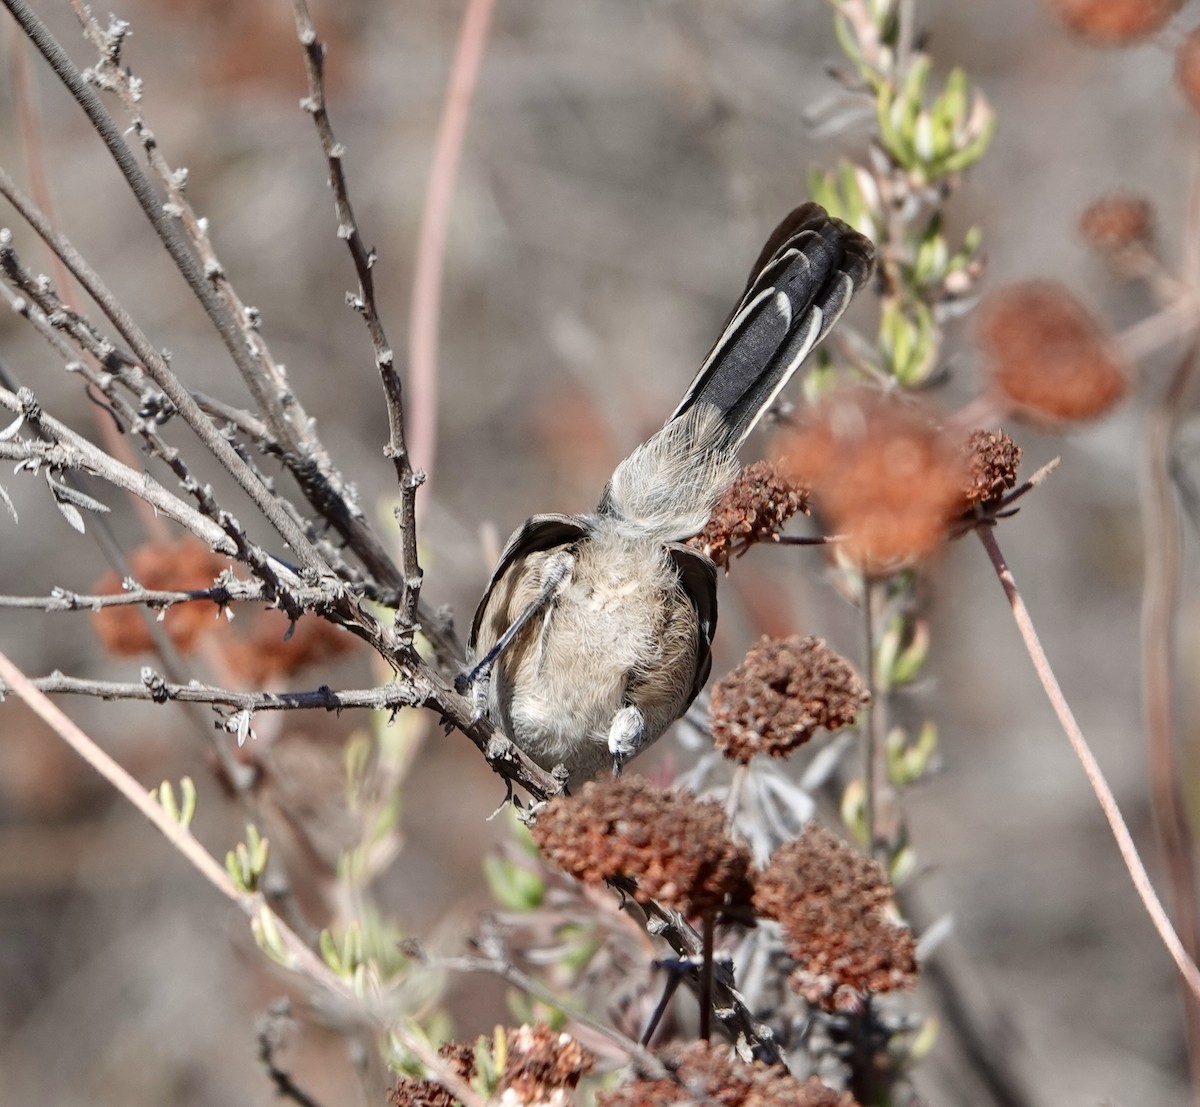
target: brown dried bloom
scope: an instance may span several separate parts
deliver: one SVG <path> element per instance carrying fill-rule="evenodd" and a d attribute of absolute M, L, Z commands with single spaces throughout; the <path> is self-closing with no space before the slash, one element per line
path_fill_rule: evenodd
<path fill-rule="evenodd" d="M 504 1067 L 492 1092 L 498 1102 L 521 1107 L 569 1107 L 572 1101 L 569 1093 L 594 1065 L 594 1057 L 568 1034 L 540 1025 L 525 1025 L 505 1031 Z M 459 1101 L 433 1079 L 402 1078 L 387 1096 L 392 1107 L 458 1107 Z M 469 1082 L 476 1077 L 475 1047 L 462 1043 L 446 1043 L 438 1052 L 461 1078 Z M 489 1044 L 494 1058 L 495 1042 Z"/>
<path fill-rule="evenodd" d="M 1128 385 L 1126 372 L 1099 325 L 1070 291 L 1056 282 L 1033 280 L 1013 284 L 996 291 L 984 302 L 979 315 L 979 343 L 990 359 L 994 385 L 1018 413 L 1038 423 L 1094 419 L 1106 413 L 1124 396 Z"/>
<path fill-rule="evenodd" d="M 964 452 L 967 458 L 967 482 L 964 488 L 964 508 L 968 510 L 978 505 L 997 500 L 1016 485 L 1021 449 L 1010 436 L 1002 431 L 994 432 L 975 430 L 964 443 Z"/>
<path fill-rule="evenodd" d="M 816 409 L 810 421 L 784 443 L 783 471 L 788 478 L 809 487 L 835 532 L 844 537 L 839 549 L 868 575 L 886 575 L 934 552 L 946 537 L 948 523 L 959 511 L 963 481 L 961 453 L 924 409 L 873 389 L 849 389 L 831 395 Z"/>
<path fill-rule="evenodd" d="M 743 469 L 734 483 L 720 498 L 703 530 L 687 543 L 702 552 L 718 565 L 728 569 L 732 557 L 741 555 L 754 543 L 773 540 L 787 520 L 798 512 L 808 514 L 808 492 L 788 481 L 770 462 L 759 461 Z"/>
<path fill-rule="evenodd" d="M 186 536 L 176 541 L 143 545 L 129 557 L 131 575 L 144 589 L 164 591 L 193 591 L 211 588 L 216 577 L 230 565 L 228 559 L 212 552 L 195 537 Z M 92 624 L 105 649 L 114 655 L 129 656 L 154 650 L 154 644 L 147 627 L 143 610 L 133 605 L 103 608 L 93 613 Z M 208 600 L 175 604 L 166 611 L 161 623 L 176 648 L 184 652 L 191 649 L 202 632 L 222 629 L 223 621 L 218 619 L 218 606 Z M 114 571 L 105 574 L 92 588 L 97 595 L 116 595 L 123 591 L 121 577 Z"/>
<path fill-rule="evenodd" d="M 328 661 L 358 646 L 359 640 L 343 628 L 317 615 L 305 615 L 292 624 L 284 612 L 272 609 L 261 609 L 250 619 L 248 632 L 240 636 L 228 638 L 223 645 L 227 663 L 252 687 L 292 675 L 307 667 Z"/>
<path fill-rule="evenodd" d="M 721 1107 L 858 1107 L 857 1101 L 847 1092 L 837 1092 L 814 1077 L 802 1082 L 782 1068 L 757 1062 L 745 1063 L 736 1058 L 729 1047 L 698 1041 L 684 1045 L 676 1044 L 663 1049 L 661 1056 L 672 1077 L 641 1077 L 597 1096 L 597 1107 L 693 1107 L 700 1104 L 717 1104 Z"/>
<path fill-rule="evenodd" d="M 577 797 L 557 796 L 541 812 L 531 831 L 536 844 L 551 862 L 586 883 L 599 883 L 621 876 L 636 878 L 640 891 L 692 917 L 713 912 L 726 903 L 748 903 L 750 856 L 746 846 L 731 839 L 721 805 L 713 801 L 698 802 L 693 795 L 656 788 L 643 778 L 630 776 L 613 781 L 587 783 Z"/>
<path fill-rule="evenodd" d="M 1050 0 L 1052 8 L 1071 29 L 1100 44 L 1118 46 L 1131 43 L 1147 37 L 1162 28 L 1182 6 L 1183 0 Z"/>
<path fill-rule="evenodd" d="M 1200 26 L 1188 32 L 1177 48 L 1175 70 L 1175 77 L 1177 84 L 1193 110 L 1200 112 Z"/>
<path fill-rule="evenodd" d="M 1152 205 L 1146 198 L 1131 194 L 1113 193 L 1094 200 L 1082 213 L 1079 223 L 1080 232 L 1090 245 L 1102 251 L 1114 251 L 1137 245 L 1148 245 L 1154 238 L 1154 218 Z"/>
<path fill-rule="evenodd" d="M 808 741 L 819 727 L 833 730 L 853 722 L 860 708 L 868 702 L 869 696 L 852 666 L 817 638 L 796 635 L 782 640 L 763 639 L 749 651 L 742 663 L 716 685 L 711 700 L 712 732 L 716 747 L 732 760 L 745 763 L 758 752 L 781 758 Z"/>
<path fill-rule="evenodd" d="M 916 986 L 916 941 L 910 929 L 893 921 L 886 912 L 893 895 L 882 866 L 843 843 L 830 832 L 810 822 L 801 836 L 775 850 L 766 869 L 757 878 L 753 905 L 760 916 L 780 922 L 788 952 L 798 963 L 791 982 L 806 1000 L 835 1010 L 853 1006 L 863 992 L 875 993 Z"/>

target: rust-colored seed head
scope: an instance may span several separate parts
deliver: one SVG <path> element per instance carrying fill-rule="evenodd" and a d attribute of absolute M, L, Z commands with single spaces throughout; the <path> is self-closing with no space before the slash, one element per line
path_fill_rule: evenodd
<path fill-rule="evenodd" d="M 749 651 L 742 663 L 718 683 L 712 694 L 712 733 L 716 747 L 731 759 L 745 764 L 758 752 L 781 758 L 809 740 L 818 728 L 833 730 L 852 723 L 869 696 L 852 666 L 817 638 L 796 636 L 774 641 L 765 637 Z"/>
<path fill-rule="evenodd" d="M 968 510 L 978 505 L 997 500 L 1016 485 L 1021 449 L 1012 438 L 1002 431 L 991 432 L 976 429 L 963 445 L 967 459 L 967 482 L 964 488 L 964 509 Z"/>
<path fill-rule="evenodd" d="M 535 1026 L 525 1025 L 505 1030 L 505 1065 L 494 1090 L 497 1102 L 519 1104 L 525 1107 L 565 1107 L 572 1101 L 565 1093 L 576 1087 L 581 1077 L 593 1067 L 594 1057 L 569 1035 L 540 1024 Z M 459 1101 L 432 1079 L 402 1078 L 388 1096 L 391 1107 L 457 1107 Z M 439 1054 L 462 1079 L 470 1081 L 476 1074 L 475 1048 L 465 1043 L 448 1043 L 439 1049 Z"/>
<path fill-rule="evenodd" d="M 1153 207 L 1147 199 L 1136 195 L 1113 193 L 1096 199 L 1084 210 L 1079 223 L 1080 232 L 1089 244 L 1102 251 L 1117 251 L 1136 245 L 1148 246 L 1154 238 L 1154 218 Z"/>
<path fill-rule="evenodd" d="M 788 952 L 798 964 L 791 981 L 805 999 L 831 1009 L 844 1009 L 855 1004 L 861 994 L 915 987 L 917 971 L 915 938 L 909 928 L 893 922 L 885 912 L 893 895 L 882 866 L 846 845 L 825 829 L 810 823 L 801 836 L 775 850 L 766 869 L 757 877 L 753 906 L 760 916 L 780 922 Z"/>
<path fill-rule="evenodd" d="M 691 794 L 659 789 L 640 777 L 624 777 L 615 781 L 587 783 L 577 797 L 556 797 L 540 812 L 531 834 L 548 860 L 585 883 L 600 883 L 619 876 L 636 878 L 640 891 L 693 917 L 716 912 L 723 904 L 748 904 L 751 892 L 749 883 L 750 855 L 746 846 L 731 839 L 721 805 L 713 801 L 698 802 Z"/>
<path fill-rule="evenodd" d="M 979 344 L 988 356 L 994 384 L 1018 414 L 1038 423 L 1091 420 L 1105 414 L 1121 400 L 1128 388 L 1127 373 L 1099 324 L 1066 288 L 1056 282 L 1033 280 L 1009 285 L 994 292 L 982 305 L 979 315 Z"/>
<path fill-rule="evenodd" d="M 889 574 L 933 553 L 945 539 L 949 521 L 960 512 L 963 459 L 956 442 L 951 442 L 925 409 L 890 395 L 864 388 L 842 390 L 825 399 L 801 428 L 784 441 L 781 468 L 788 479 L 812 488 L 812 495 L 834 532 L 844 538 L 838 550 L 871 577 Z"/>
<path fill-rule="evenodd" d="M 718 1104 L 722 1107 L 858 1107 L 857 1101 L 847 1092 L 837 1092 L 814 1076 L 803 1082 L 779 1067 L 766 1065 L 757 1061 L 747 1064 L 736 1058 L 729 1047 L 698 1041 L 684 1045 L 676 1044 L 663 1049 L 661 1056 L 673 1077 L 641 1077 L 610 1091 L 601 1092 L 597 1098 L 598 1107 L 697 1107 L 701 1104 Z"/>
<path fill-rule="evenodd" d="M 1175 79 L 1181 91 L 1194 111 L 1200 112 L 1200 26 L 1190 31 L 1184 38 L 1177 49 L 1175 69 Z"/>
<path fill-rule="evenodd" d="M 773 540 L 787 520 L 797 512 L 808 513 L 807 491 L 790 483 L 770 462 L 759 461 L 744 469 L 733 484 L 721 497 L 704 529 L 687 543 L 704 553 L 716 564 L 728 569 L 732 557 L 738 556 L 754 543 Z"/>
<path fill-rule="evenodd" d="M 1184 0 L 1050 0 L 1051 6 L 1062 20 L 1073 30 L 1098 44 L 1120 46 L 1136 42 L 1160 30 L 1182 6 Z"/>
<path fill-rule="evenodd" d="M 413 1077 L 401 1077 L 388 1094 L 389 1107 L 461 1107 L 460 1101 L 436 1080 Z M 468 1082 L 476 1075 L 474 1048 L 466 1043 L 448 1042 L 439 1047 L 438 1054 L 456 1075 Z"/>

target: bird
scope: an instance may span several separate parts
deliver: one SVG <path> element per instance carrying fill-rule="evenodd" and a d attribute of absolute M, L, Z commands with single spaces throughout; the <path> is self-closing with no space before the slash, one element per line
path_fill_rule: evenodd
<path fill-rule="evenodd" d="M 487 718 L 541 767 L 559 774 L 570 792 L 608 768 L 615 774 L 685 713 L 708 680 L 717 614 L 717 571 L 711 559 L 684 543 L 704 527 L 717 500 L 739 473 L 738 450 L 755 424 L 871 276 L 875 253 L 871 240 L 811 201 L 787 214 L 763 247 L 742 295 L 685 394 L 664 425 L 617 466 L 592 514 L 535 514 L 516 530 L 506 545 L 473 618 L 468 644 L 468 668 L 455 680 L 458 691 L 474 696 L 476 717 Z"/>

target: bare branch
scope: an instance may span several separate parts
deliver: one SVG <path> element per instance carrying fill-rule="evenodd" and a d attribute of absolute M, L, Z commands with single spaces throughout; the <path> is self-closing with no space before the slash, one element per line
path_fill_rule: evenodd
<path fill-rule="evenodd" d="M 118 302 L 98 275 L 66 239 L 51 226 L 44 216 L 16 186 L 6 172 L 0 169 L 0 191 L 63 262 L 108 318 L 149 374 L 211 453 L 234 478 L 305 566 L 319 574 L 330 573 L 306 538 L 206 416 L 132 318 Z M 19 0 L 4 0 L 13 4 Z"/>
<path fill-rule="evenodd" d="M 423 705 L 411 683 L 390 682 L 374 689 L 338 691 L 325 686 L 306 691 L 286 692 L 244 692 L 216 687 L 193 681 L 186 684 L 169 683 L 148 667 L 144 667 L 141 682 L 115 682 L 72 677 L 56 672 L 44 677 L 30 679 L 31 686 L 48 695 L 78 695 L 98 698 L 108 701 L 173 702 L 206 704 L 247 712 L 310 710 L 338 711 L 352 709 L 392 711 Z M 0 695 L 12 690 L 0 686 Z"/>
<path fill-rule="evenodd" d="M 291 0 L 298 38 L 303 46 L 309 93 L 302 106 L 311 114 L 325 154 L 338 223 L 337 233 L 349 249 L 359 284 L 358 294 L 350 298 L 350 305 L 362 316 L 370 335 L 376 367 L 382 381 L 389 424 L 389 442 L 384 452 L 392 461 L 397 476 L 400 501 L 395 515 L 400 528 L 402 578 L 397 582 L 402 594 L 396 615 L 396 628 L 403 640 L 410 640 L 416 621 L 422 575 L 417 556 L 415 512 L 415 493 L 425 476 L 413 470 L 405 441 L 403 387 L 395 363 L 395 354 L 385 334 L 376 303 L 372 269 L 376 260 L 375 252 L 365 246 L 351 205 L 343 164 L 345 149 L 336 139 L 328 113 L 324 85 L 324 44 L 319 40 L 305 0 Z"/>
<path fill-rule="evenodd" d="M 216 523 L 168 491 L 148 474 L 131 469 L 44 413 L 37 420 L 38 428 L 47 432 L 53 441 L 20 440 L 0 442 L 0 456 L 8 460 L 31 461 L 60 470 L 77 470 L 87 472 L 145 500 L 163 514 L 184 526 L 216 551 L 231 556 L 237 556 L 237 546 L 233 539 Z M 28 404 L 37 404 L 30 393 L 23 402 L 22 396 L 0 388 L 0 405 L 15 413 L 22 413 Z"/>

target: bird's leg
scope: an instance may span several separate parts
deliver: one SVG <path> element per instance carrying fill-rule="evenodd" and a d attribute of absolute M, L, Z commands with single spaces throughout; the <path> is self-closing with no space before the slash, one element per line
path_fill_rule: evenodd
<path fill-rule="evenodd" d="M 473 690 L 475 718 L 481 718 L 485 713 L 492 670 L 496 662 L 530 620 L 547 609 L 570 579 L 574 564 L 574 556 L 564 549 L 547 560 L 539 592 L 527 605 L 496 642 L 474 666 L 456 677 L 455 690 L 464 695 L 469 687 Z"/>
<path fill-rule="evenodd" d="M 625 762 L 631 759 L 641 749 L 645 732 L 645 720 L 640 709 L 632 705 L 628 705 L 618 710 L 613 719 L 608 736 L 608 747 L 613 759 L 613 775 L 618 777 Z"/>

